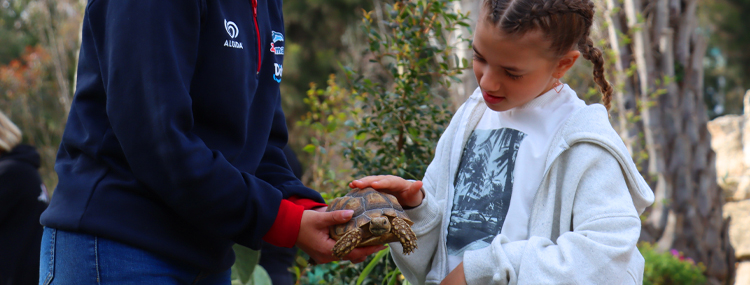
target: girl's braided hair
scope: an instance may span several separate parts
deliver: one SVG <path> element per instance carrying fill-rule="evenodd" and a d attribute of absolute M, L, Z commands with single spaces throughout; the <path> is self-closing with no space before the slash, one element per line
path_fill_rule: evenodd
<path fill-rule="evenodd" d="M 604 62 L 601 50 L 593 46 L 593 41 L 589 36 L 594 14 L 594 4 L 589 0 L 485 0 L 483 5 L 486 10 L 486 19 L 501 29 L 507 34 L 521 36 L 530 31 L 541 30 L 545 38 L 551 41 L 551 48 L 555 57 L 560 57 L 577 46 L 582 56 L 594 64 L 594 79 L 603 95 L 601 100 L 609 111 L 613 89 L 604 76 Z"/>

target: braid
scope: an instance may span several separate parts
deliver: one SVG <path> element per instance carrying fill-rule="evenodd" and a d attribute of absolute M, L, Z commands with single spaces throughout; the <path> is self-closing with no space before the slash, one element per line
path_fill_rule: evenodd
<path fill-rule="evenodd" d="M 594 80 L 599 86 L 602 93 L 602 102 L 608 111 L 611 105 L 611 98 L 613 91 L 613 89 L 609 83 L 604 77 L 604 62 L 602 53 L 600 49 L 593 46 L 593 42 L 587 32 L 581 39 L 579 43 L 579 50 L 584 58 L 592 62 L 594 66 L 593 72 Z"/>
<path fill-rule="evenodd" d="M 579 0 L 538 0 L 524 1 L 510 1 L 510 3 L 518 3 L 512 11 L 507 10 L 502 13 L 502 17 L 496 20 L 496 16 L 492 15 L 493 22 L 503 22 L 503 28 L 510 32 L 523 32 L 535 27 L 539 27 L 547 30 L 550 23 L 550 17 L 566 14 L 576 14 L 581 16 L 586 23 L 586 26 L 590 26 L 593 15 L 593 3 L 589 1 L 583 2 Z M 505 1 L 494 1 L 490 0 L 489 2 L 493 2 L 491 5 L 499 8 L 499 3 Z"/>

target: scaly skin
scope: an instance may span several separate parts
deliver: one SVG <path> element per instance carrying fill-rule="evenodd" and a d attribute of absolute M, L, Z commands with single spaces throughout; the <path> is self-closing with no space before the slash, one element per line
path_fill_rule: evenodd
<path fill-rule="evenodd" d="M 342 258 L 352 251 L 361 241 L 363 233 L 361 228 L 356 228 L 344 234 L 336 243 L 333 248 L 333 255 L 339 258 Z"/>
<path fill-rule="evenodd" d="M 403 254 L 407 255 L 413 252 L 417 247 L 417 238 L 415 234 L 411 228 L 405 220 L 399 218 L 395 218 L 392 220 L 393 230 L 393 234 L 399 238 L 403 248 Z"/>

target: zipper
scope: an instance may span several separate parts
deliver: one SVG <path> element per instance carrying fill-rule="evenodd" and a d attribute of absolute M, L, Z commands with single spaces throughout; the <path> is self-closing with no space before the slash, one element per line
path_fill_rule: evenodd
<path fill-rule="evenodd" d="M 253 9 L 253 15 L 255 26 L 256 32 L 257 54 L 257 66 L 256 75 L 258 75 L 261 69 L 261 40 L 258 22 L 257 12 L 258 0 L 251 0 Z"/>

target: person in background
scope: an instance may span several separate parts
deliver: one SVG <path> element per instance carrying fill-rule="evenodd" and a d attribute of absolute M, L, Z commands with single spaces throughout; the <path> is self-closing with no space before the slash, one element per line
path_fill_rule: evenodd
<path fill-rule="evenodd" d="M 18 127 L 4 114 L 0 110 L 0 285 L 17 285 L 36 284 L 38 279 L 40 244 L 43 229 L 39 222 L 40 215 L 46 209 L 48 198 L 45 187 L 38 171 L 40 164 L 40 156 L 33 146 L 21 144 L 22 134 Z"/>

